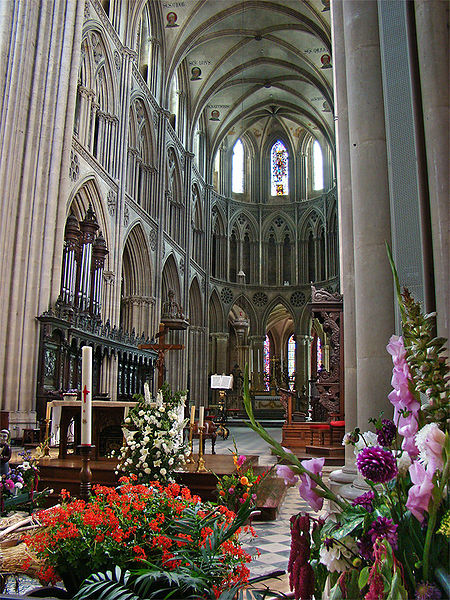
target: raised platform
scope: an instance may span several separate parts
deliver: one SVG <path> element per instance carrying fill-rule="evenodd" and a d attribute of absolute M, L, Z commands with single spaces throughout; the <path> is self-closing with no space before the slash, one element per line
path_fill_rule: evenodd
<path fill-rule="evenodd" d="M 79 475 L 81 468 L 81 457 L 70 455 L 64 459 L 43 457 L 38 461 L 41 474 L 40 489 L 49 488 L 54 490 L 53 494 L 48 497 L 46 505 L 51 506 L 58 502 L 60 493 L 62 489 L 68 490 L 72 496 L 78 496 L 80 490 Z M 218 477 L 232 473 L 235 469 L 232 455 L 204 455 L 207 472 L 196 472 L 197 462 L 185 466 L 183 470 L 176 473 L 177 482 L 190 488 L 191 492 L 198 495 L 204 500 L 216 500 L 216 488 Z M 261 485 L 259 490 L 256 509 L 261 513 L 255 520 L 269 521 L 275 519 L 286 491 L 286 487 L 283 480 L 271 474 Z M 100 459 L 90 461 L 90 466 L 92 473 L 92 483 L 111 486 L 117 485 L 119 476 L 114 475 L 117 461 L 112 459 Z M 258 460 L 258 455 L 248 455 L 244 466 L 252 466 L 256 473 L 264 469 L 257 466 Z M 194 460 L 197 461 L 198 456 L 194 454 Z"/>

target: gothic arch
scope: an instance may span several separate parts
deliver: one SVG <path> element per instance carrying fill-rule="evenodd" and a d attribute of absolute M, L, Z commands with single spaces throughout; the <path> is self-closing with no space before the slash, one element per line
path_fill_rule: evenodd
<path fill-rule="evenodd" d="M 250 322 L 249 335 L 253 335 L 257 334 L 258 324 L 259 320 L 256 314 L 256 312 L 252 303 L 246 296 L 245 294 L 239 294 L 233 301 L 233 306 L 235 305 L 239 306 L 243 310 L 244 310 L 248 317 Z"/>
<path fill-rule="evenodd" d="M 169 290 L 173 290 L 175 294 L 175 300 L 180 303 L 181 299 L 181 291 L 180 278 L 176 261 L 172 252 L 170 253 L 164 263 L 162 271 L 162 304 L 168 300 L 168 294 Z"/>
<path fill-rule="evenodd" d="M 130 229 L 124 243 L 123 260 L 123 264 L 122 268 L 123 274 L 123 292 L 129 295 L 150 296 L 152 289 L 152 271 L 150 253 L 145 234 L 141 224 L 137 223 Z M 125 254 L 128 253 L 128 265 L 125 264 Z"/>
<path fill-rule="evenodd" d="M 83 219 L 90 204 L 95 212 L 99 226 L 99 229 L 102 233 L 108 248 L 113 247 L 109 222 L 110 220 L 95 177 L 89 176 L 81 180 L 78 186 L 72 191 L 67 204 L 66 217 L 72 213 L 80 221 Z M 109 261 L 109 254 L 107 258 L 107 264 Z"/>
<path fill-rule="evenodd" d="M 268 305 L 265 310 L 261 318 L 261 324 L 263 332 L 266 331 L 269 320 L 271 314 L 278 305 L 282 305 L 284 307 L 294 323 L 295 323 L 295 317 L 292 308 L 284 297 L 277 295 Z"/>
<path fill-rule="evenodd" d="M 278 242 L 279 241 L 282 241 L 287 226 L 292 242 L 293 240 L 293 243 L 296 237 L 295 233 L 296 229 L 295 224 L 289 215 L 282 212 L 277 212 L 268 218 L 267 218 L 263 224 L 261 232 L 261 236 L 263 240 L 264 240 L 272 226 Z M 280 223 L 279 227 L 277 222 Z"/>
<path fill-rule="evenodd" d="M 209 329 L 210 333 L 219 332 L 224 332 L 224 319 L 223 306 L 221 302 L 218 294 L 215 288 L 210 295 L 209 304 Z"/>
<path fill-rule="evenodd" d="M 189 318 L 190 326 L 201 327 L 203 324 L 203 301 L 199 283 L 197 276 L 194 276 L 190 286 L 189 293 Z"/>
<path fill-rule="evenodd" d="M 138 223 L 130 230 L 125 241 L 122 257 L 121 317 L 121 324 L 124 330 L 130 332 L 134 329 L 137 334 L 149 336 L 153 333 L 153 328 L 151 316 L 151 306 L 153 302 L 152 293 L 152 272 L 150 254 L 145 235 L 142 226 Z"/>
<path fill-rule="evenodd" d="M 173 146 L 169 146 L 167 151 L 166 172 L 166 221 L 167 225 L 166 230 L 169 236 L 181 246 L 184 242 L 184 232 L 185 228 L 184 217 L 185 206 L 184 206 L 182 190 L 183 190 L 180 163 L 178 154 Z"/>

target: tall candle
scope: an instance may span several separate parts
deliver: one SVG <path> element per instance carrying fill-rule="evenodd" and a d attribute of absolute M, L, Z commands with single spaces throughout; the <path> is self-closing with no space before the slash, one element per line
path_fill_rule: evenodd
<path fill-rule="evenodd" d="M 92 411 L 92 347 L 88 346 L 82 346 L 82 368 L 81 391 L 81 445 L 91 445 L 91 433 Z"/>
<path fill-rule="evenodd" d="M 204 423 L 204 406 L 200 406 L 199 409 L 199 427 L 203 427 Z"/>
<path fill-rule="evenodd" d="M 51 416 L 51 408 L 52 410 L 51 404 L 52 403 L 48 402 L 46 408 L 46 420 L 49 421 Z"/>
<path fill-rule="evenodd" d="M 193 405 L 191 406 L 190 419 L 190 424 L 193 425 L 195 420 L 195 405 Z"/>

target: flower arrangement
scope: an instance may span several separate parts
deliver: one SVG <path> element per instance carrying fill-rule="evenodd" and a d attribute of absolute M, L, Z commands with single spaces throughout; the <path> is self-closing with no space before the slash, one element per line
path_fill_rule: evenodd
<path fill-rule="evenodd" d="M 233 453 L 233 459 L 236 471 L 229 475 L 225 475 L 220 477 L 216 487 L 218 495 L 218 501 L 234 512 L 238 511 L 241 504 L 249 500 L 250 506 L 255 506 L 257 497 L 257 490 L 259 485 L 268 472 L 256 475 L 251 466 L 245 469 L 243 467 L 246 460 L 246 455 L 239 455 L 235 446 L 235 450 Z"/>
<path fill-rule="evenodd" d="M 172 393 L 169 385 L 165 382 L 157 395 L 156 402 L 152 402 L 147 386 L 145 396 L 135 395 L 137 403 L 130 411 L 123 424 L 125 443 L 119 454 L 119 463 L 117 467 L 117 473 L 136 474 L 140 483 L 144 483 L 157 480 L 163 483 L 173 482 L 172 472 L 183 463 L 188 451 L 183 439 L 183 430 L 186 423 L 184 416 L 184 410 L 186 395 L 182 392 Z"/>
<path fill-rule="evenodd" d="M 300 461 L 270 437 L 253 416 L 246 375 L 244 390 L 244 402 L 250 421 L 249 426 L 271 444 L 277 455 L 291 466 L 279 466 L 279 473 L 290 483 L 299 483 L 299 493 L 316 512 L 322 510 L 324 499 L 331 500 L 337 508 L 337 513 L 316 516 L 300 515 L 293 517 L 291 557 L 289 564 L 291 589 L 295 590 L 295 599 L 321 598 L 327 578 L 331 586 L 330 599 L 401 600 L 432 600 L 441 598 L 439 568 L 449 564 L 449 548 L 450 520 L 446 490 L 449 474 L 450 439 L 448 425 L 449 404 L 448 367 L 443 355 L 445 339 L 433 337 L 434 315 L 424 315 L 406 288 L 401 294 L 395 269 L 391 260 L 402 318 L 403 336 L 392 336 L 386 348 L 393 358 L 392 392 L 388 395 L 393 407 L 393 419 L 372 419 L 376 432 L 362 432 L 358 429 L 345 435 L 343 443 L 355 445 L 357 469 L 366 482 L 368 490 L 351 502 L 333 493 L 325 484 L 322 477 L 324 458 Z"/>
<path fill-rule="evenodd" d="M 47 583 L 62 578 L 69 592 L 74 593 L 79 590 L 83 580 L 87 579 L 80 592 L 80 598 L 101 597 L 97 586 L 100 577 L 92 575 L 98 571 L 116 568 L 131 570 L 146 568 L 148 577 L 158 587 L 161 573 L 169 573 L 176 579 L 175 573 L 190 573 L 189 584 L 210 592 L 207 597 L 197 593 L 196 598 L 218 598 L 223 591 L 248 578 L 249 571 L 246 565 L 252 558 L 242 550 L 239 540 L 240 527 L 251 511 L 246 503 L 237 517 L 223 506 L 214 506 L 202 503 L 198 496 L 192 496 L 190 490 L 175 483 L 163 487 L 158 481 L 147 485 L 137 483 L 137 477 L 132 474 L 131 478 L 121 477 L 121 486 L 116 489 L 96 485 L 91 501 L 71 500 L 66 491 L 61 505 L 39 512 L 38 517 L 44 528 L 37 533 L 26 536 L 26 543 L 45 563 L 40 573 L 40 579 Z"/>

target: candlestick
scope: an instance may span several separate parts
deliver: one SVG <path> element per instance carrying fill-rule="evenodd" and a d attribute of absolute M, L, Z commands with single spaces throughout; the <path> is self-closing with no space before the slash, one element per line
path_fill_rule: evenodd
<path fill-rule="evenodd" d="M 195 405 L 193 405 L 192 407 L 191 405 L 190 420 L 190 425 L 193 425 L 195 421 Z"/>
<path fill-rule="evenodd" d="M 199 428 L 202 428 L 204 424 L 204 406 L 200 406 L 199 409 Z"/>
<path fill-rule="evenodd" d="M 187 464 L 191 464 L 195 462 L 193 458 L 193 432 L 194 424 L 192 421 L 189 426 L 189 448 L 190 452 L 188 456 L 186 458 L 186 462 Z"/>
<path fill-rule="evenodd" d="M 203 435 L 204 427 L 199 425 L 199 451 L 197 467 L 197 472 L 203 472 L 207 471 L 206 467 L 205 466 L 205 462 L 203 456 Z M 200 411 L 202 408 L 204 407 L 200 407 Z M 201 412 L 201 416 L 203 416 Z"/>
<path fill-rule="evenodd" d="M 90 468 L 90 458 L 91 452 L 95 447 L 88 444 L 81 444 L 78 448 L 80 452 L 81 456 L 82 463 L 80 473 L 80 498 L 86 501 L 90 500 L 91 486 L 92 476 L 92 472 Z"/>
<path fill-rule="evenodd" d="M 44 456 L 49 456 L 50 452 L 49 451 L 50 442 L 49 435 L 49 428 L 51 412 L 52 406 L 51 408 L 51 403 L 48 402 L 46 408 L 46 415 L 45 424 L 46 422 L 45 431 L 45 436 L 43 448 L 44 454 Z"/>
<path fill-rule="evenodd" d="M 82 400 L 81 407 L 81 445 L 91 445 L 91 433 L 92 411 L 92 347 L 88 346 L 82 346 L 82 363 L 81 396 Z"/>

